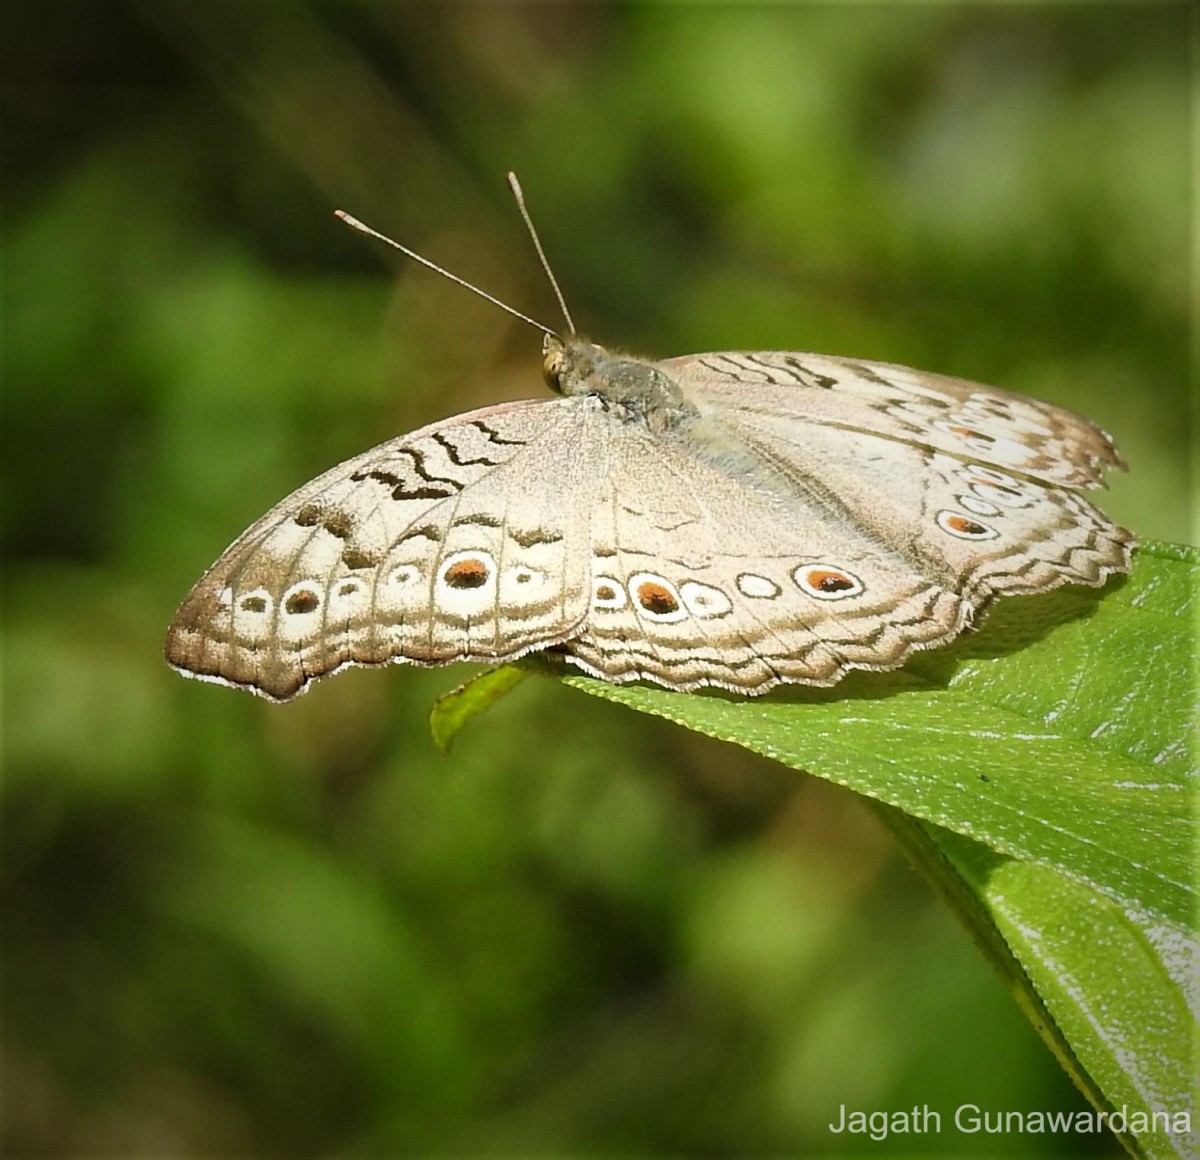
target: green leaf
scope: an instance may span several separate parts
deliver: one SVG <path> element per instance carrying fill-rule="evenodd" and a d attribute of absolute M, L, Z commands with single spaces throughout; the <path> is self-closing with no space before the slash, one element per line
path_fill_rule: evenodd
<path fill-rule="evenodd" d="M 484 711 L 518 685 L 530 674 L 509 664 L 484 671 L 436 699 L 430 711 L 430 728 L 435 744 L 443 756 L 448 755 L 456 736 L 471 718 Z"/>
<path fill-rule="evenodd" d="M 1127 910 L 1052 868 L 999 855 L 981 844 L 878 805 L 879 814 L 962 920 L 1022 1009 L 1069 1075 L 1098 1109 L 1121 1116 L 1104 1121 L 1133 1155 L 1169 1158 L 1195 1156 L 1198 1143 L 1191 1126 L 1192 1022 L 1186 1003 L 1198 950 L 1190 931 Z"/>
<path fill-rule="evenodd" d="M 922 654 L 894 674 L 856 673 L 832 691 L 792 688 L 756 701 L 609 684 L 573 675 L 564 679 L 580 689 L 727 740 L 866 794 L 894 809 L 885 811 L 908 850 L 950 900 L 1058 1058 L 1097 1107 L 1161 1116 L 1144 1130 L 1118 1132 L 1132 1151 L 1151 1156 L 1185 1155 L 1189 1146 L 1163 1124 L 1163 1114 L 1180 1113 L 1189 1090 L 1191 1025 L 1183 998 L 1190 964 L 1193 867 L 1193 607 L 1200 555 L 1177 545 L 1149 544 L 1138 551 L 1133 572 L 1100 592 L 1073 588 L 999 603 L 979 630 L 943 650 Z"/>
<path fill-rule="evenodd" d="M 977 632 L 940 651 L 921 654 L 896 673 L 854 673 L 831 691 L 794 687 L 753 702 L 720 694 L 685 695 L 648 687 L 616 686 L 577 675 L 564 678 L 572 686 L 726 740 L 841 784 L 1012 856 L 1046 863 L 1117 900 L 1186 926 L 1191 916 L 1192 845 L 1189 744 L 1193 720 L 1190 597 L 1200 563 L 1171 547 L 1141 549 L 1132 576 L 1112 583 L 1103 595 L 1078 587 L 999 603 Z"/>

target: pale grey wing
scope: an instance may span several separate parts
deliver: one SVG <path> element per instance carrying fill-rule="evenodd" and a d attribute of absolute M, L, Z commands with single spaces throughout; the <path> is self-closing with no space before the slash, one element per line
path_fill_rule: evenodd
<path fill-rule="evenodd" d="M 884 363 L 797 352 L 719 352 L 665 360 L 661 365 L 677 380 L 687 398 L 705 413 L 781 416 L 794 423 L 821 424 L 851 431 L 868 432 L 1060 485 L 1079 487 L 1103 486 L 1103 469 L 1124 466 L 1108 434 L 1071 411 L 978 383 Z"/>
<path fill-rule="evenodd" d="M 943 577 L 930 576 L 905 548 L 824 504 L 821 497 L 763 482 L 763 478 L 696 457 L 691 442 L 655 438 L 630 426 L 612 448 L 613 469 L 593 514 L 592 602 L 585 631 L 555 649 L 586 671 L 612 681 L 648 680 L 686 691 L 709 685 L 755 695 L 785 681 L 830 686 L 851 669 L 898 667 L 913 650 L 939 645 L 962 631 L 973 609 Z"/>
<path fill-rule="evenodd" d="M 166 660 L 186 675 L 218 680 L 282 701 L 302 692 L 309 681 L 348 665 L 406 661 L 425 664 L 474 659 L 505 660 L 556 642 L 575 632 L 587 613 L 589 564 L 585 467 L 588 450 L 587 408 L 580 399 L 508 403 L 469 413 L 382 445 L 329 471 L 281 502 L 230 546 L 181 605 L 166 637 Z"/>
<path fill-rule="evenodd" d="M 928 448 L 840 428 L 795 423 L 774 415 L 728 412 L 720 422 L 757 458 L 798 493 L 814 499 L 839 523 L 850 523 L 901 553 L 923 574 L 961 595 L 978 610 L 997 595 L 1037 593 L 1069 582 L 1099 586 L 1113 573 L 1127 571 L 1134 537 L 1069 488 Z"/>

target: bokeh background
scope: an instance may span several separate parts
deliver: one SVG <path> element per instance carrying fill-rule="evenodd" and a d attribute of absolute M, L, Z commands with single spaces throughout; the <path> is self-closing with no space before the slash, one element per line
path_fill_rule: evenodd
<path fill-rule="evenodd" d="M 1143 536 L 1188 539 L 1189 11 L 1186 4 L 462 4 L 11 0 L 3 7 L 4 421 L 3 1149 L 6 1155 L 805 1154 L 1109 1154 L 1104 1137 L 849 1139 L 826 1130 L 839 1109 L 1070 1109 L 1084 1106 L 969 941 L 857 798 L 845 791 L 537 678 L 527 682 L 438 758 L 425 728 L 428 705 L 466 670 L 349 671 L 285 709 L 175 676 L 160 661 L 161 638 L 176 603 L 233 536 L 283 495 L 337 460 L 445 414 L 540 391 L 538 334 L 335 221 L 340 205 L 547 322 L 556 311 L 503 179 L 517 169 L 578 323 L 596 339 L 654 356 L 726 348 L 799 348 L 894 361 L 995 383 L 1080 409 L 1116 434 L 1132 469 L 1102 502 Z"/>

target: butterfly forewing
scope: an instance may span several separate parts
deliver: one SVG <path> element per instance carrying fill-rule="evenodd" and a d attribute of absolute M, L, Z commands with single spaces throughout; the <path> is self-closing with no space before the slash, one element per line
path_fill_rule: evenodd
<path fill-rule="evenodd" d="M 167 637 L 167 660 L 185 673 L 238 685 L 279 700 L 294 696 L 311 680 L 350 663 L 375 664 L 401 659 L 429 665 L 464 659 L 509 659 L 560 640 L 578 629 L 588 604 L 588 508 L 564 502 L 565 495 L 586 496 L 588 484 L 580 477 L 585 460 L 569 452 L 586 446 L 581 400 L 547 400 L 483 409 L 383 445 L 328 472 L 277 505 L 229 548 L 181 605 Z"/>
<path fill-rule="evenodd" d="M 1123 466 L 1109 435 L 1071 411 L 970 381 L 923 372 L 896 365 L 797 352 L 722 352 L 671 359 L 664 363 L 693 396 L 709 403 L 719 415 L 729 411 L 754 417 L 775 414 L 801 431 L 810 423 L 870 433 L 1071 487 L 1100 487 L 1103 469 Z"/>

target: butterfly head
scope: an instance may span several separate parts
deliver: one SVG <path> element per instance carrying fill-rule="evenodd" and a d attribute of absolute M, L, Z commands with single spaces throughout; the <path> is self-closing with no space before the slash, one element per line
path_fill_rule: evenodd
<path fill-rule="evenodd" d="M 593 374 L 598 361 L 607 357 L 607 352 L 591 343 L 574 336 L 563 338 L 555 334 L 546 333 L 543 343 L 543 355 L 542 374 L 547 385 L 554 393 L 562 395 L 586 394 L 587 388 L 580 389 L 578 384 L 586 382 Z"/>
<path fill-rule="evenodd" d="M 632 417 L 646 419 L 656 426 L 669 424 L 695 412 L 685 401 L 678 385 L 661 367 L 647 360 L 609 352 L 604 348 L 576 336 L 564 338 L 548 333 L 543 342 L 543 377 L 552 391 L 563 396 L 592 396 Z"/>

